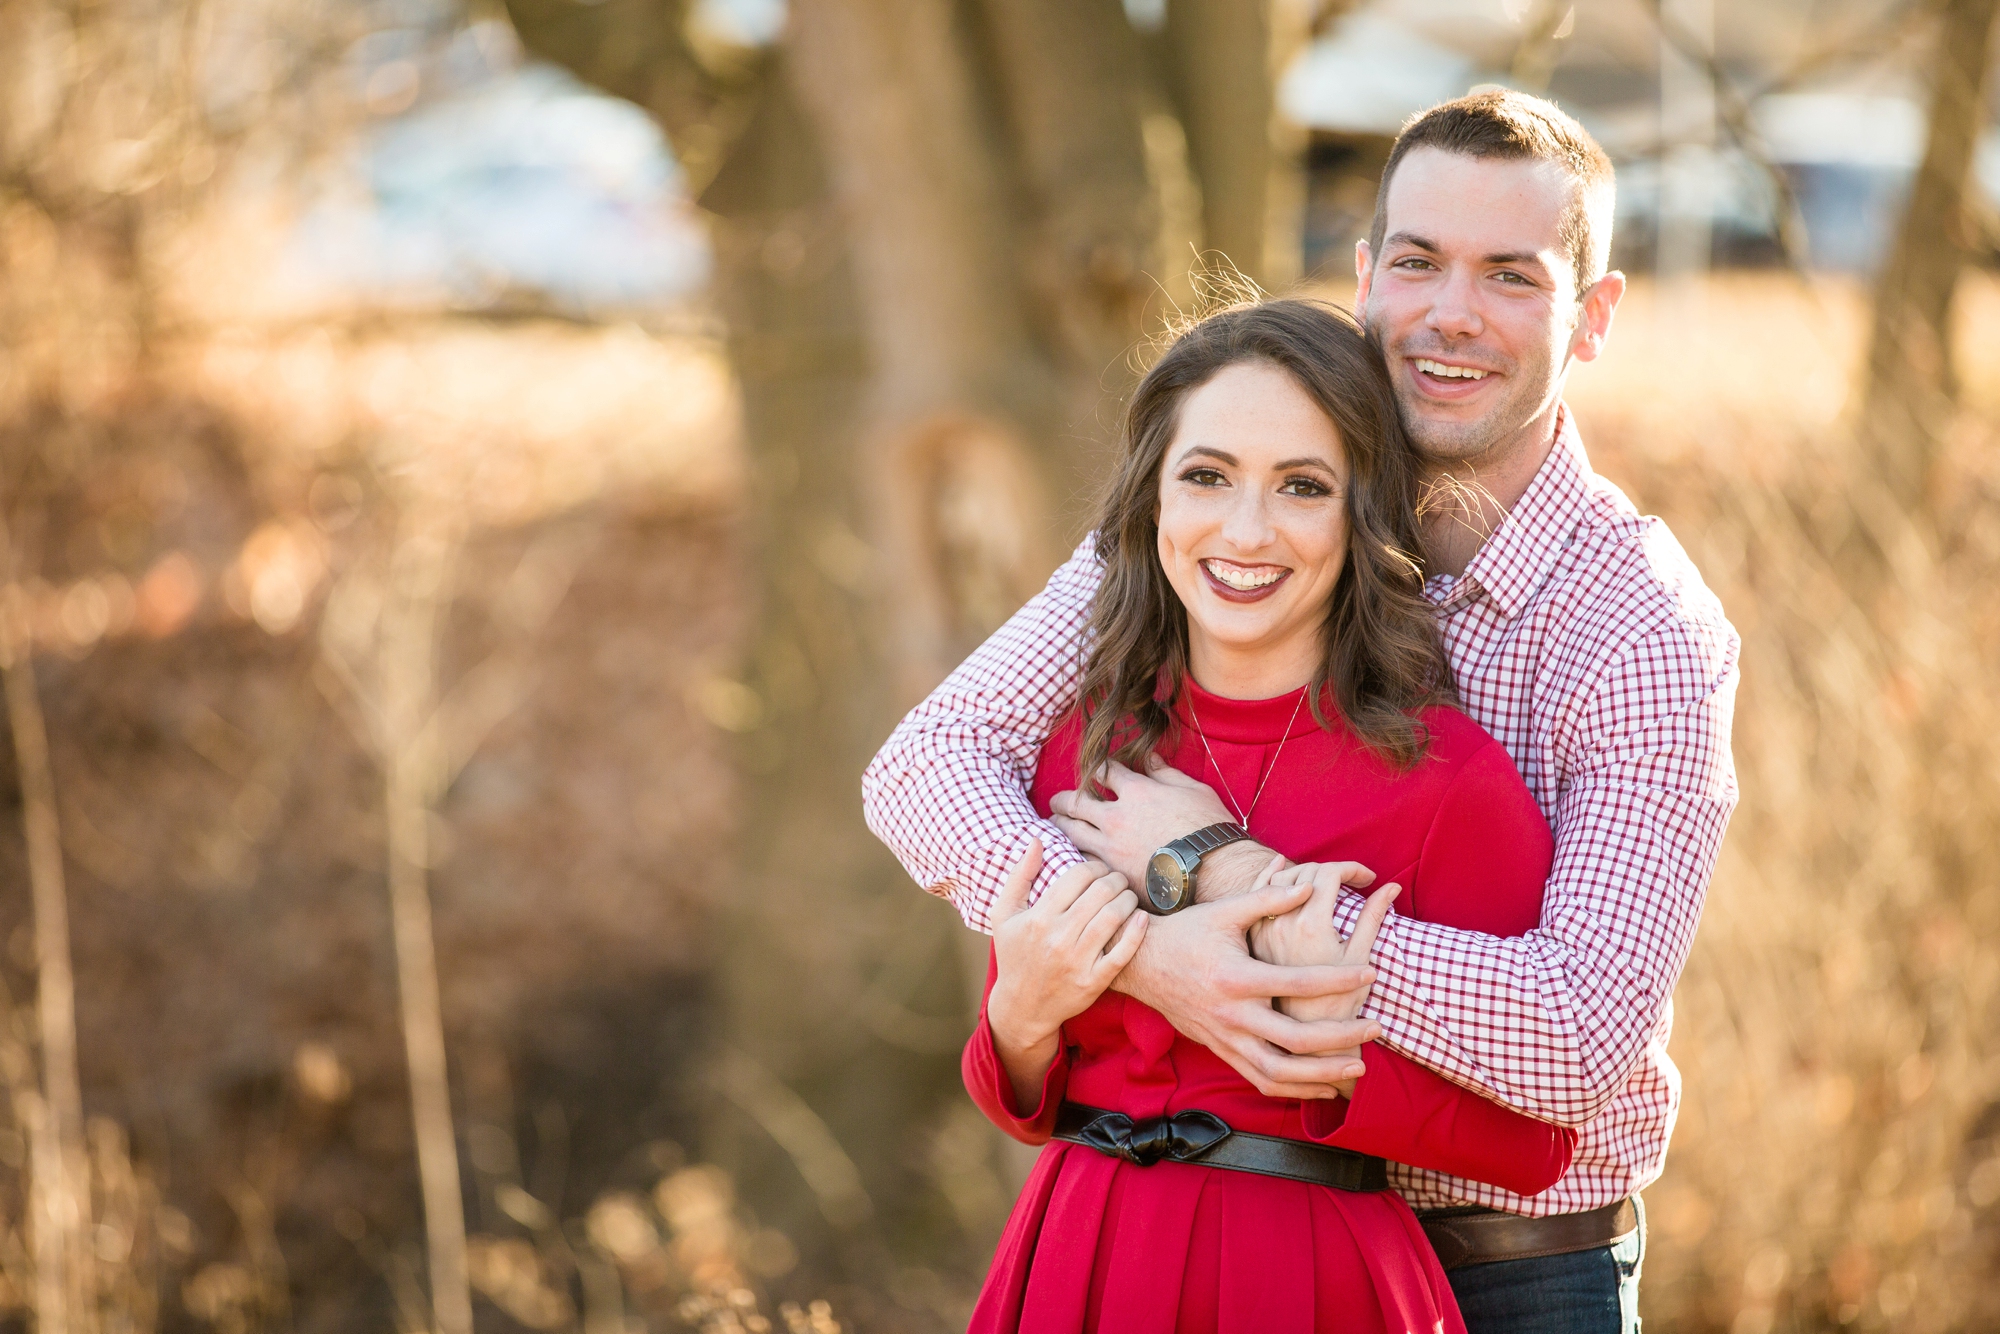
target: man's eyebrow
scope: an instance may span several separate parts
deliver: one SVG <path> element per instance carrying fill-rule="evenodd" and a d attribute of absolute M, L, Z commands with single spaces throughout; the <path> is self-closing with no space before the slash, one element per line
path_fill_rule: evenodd
<path fill-rule="evenodd" d="M 1492 253 L 1484 256 L 1482 262 L 1487 264 L 1532 265 L 1547 270 L 1547 265 L 1538 252 L 1524 252 L 1510 251 Z M 1434 254 L 1440 253 L 1442 248 L 1437 242 L 1414 232 L 1400 231 L 1389 236 L 1384 243 L 1384 248 L 1395 245 L 1405 245 Z"/>

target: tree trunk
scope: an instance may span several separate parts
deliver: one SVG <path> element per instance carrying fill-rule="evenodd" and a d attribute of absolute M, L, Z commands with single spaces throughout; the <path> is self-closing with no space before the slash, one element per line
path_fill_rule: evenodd
<path fill-rule="evenodd" d="M 658 78 L 619 52 L 665 50 L 685 27 L 682 7 L 653 0 L 510 0 L 526 44 L 655 112 L 676 142 L 727 143 L 699 202 L 713 216 L 719 296 L 745 404 L 761 608 L 747 663 L 743 874 L 724 894 L 717 979 L 724 1019 L 718 1091 L 744 1115 L 722 1117 L 717 1147 L 765 1221 L 799 1240 L 811 1273 L 881 1282 L 891 1246 L 899 1264 L 965 1272 L 985 1238 L 940 1228 L 927 1146 L 955 1102 L 963 986 L 949 909 L 921 898 L 860 822 L 858 774 L 900 714 L 1038 586 L 1077 530 L 1111 430 L 1103 400 L 1130 380 L 1121 358 L 1138 337 L 1158 228 L 1140 123 L 1146 64 L 1117 0 L 796 0 L 784 46 L 731 85 L 680 49 L 657 57 Z M 708 80 L 706 93 L 667 95 L 657 78 Z"/>
<path fill-rule="evenodd" d="M 1269 6 L 1237 0 L 1169 0 L 1164 34 L 1168 83 L 1187 134 L 1190 160 L 1201 188 L 1205 250 L 1218 252 L 1246 276 L 1263 285 L 1273 279 L 1266 249 L 1273 156 L 1271 138 L 1273 100 Z"/>
<path fill-rule="evenodd" d="M 1148 171 L 1141 126 L 1149 89 L 1146 54 L 1118 2 L 1102 0 L 1065 4 L 1024 4 L 1014 0 L 987 0 L 983 7 L 1007 121 L 1031 218 L 1024 275 L 1040 319 L 1042 337 L 1094 399 L 1122 387 L 1117 369 L 1141 323 L 1153 291 L 1145 270 L 1185 264 L 1189 257 L 1157 253 L 1160 212 Z M 1078 472 L 1074 457 L 1050 460 L 1055 475 Z"/>
<path fill-rule="evenodd" d="M 1926 511 L 1931 474 L 1955 407 L 1956 387 L 1949 320 L 1958 278 L 1979 233 L 1969 202 L 1975 148 L 1982 129 L 1991 49 L 2000 0 L 1949 0 L 1943 5 L 1936 54 L 1927 146 L 1910 194 L 1895 248 L 1878 281 L 1864 397 L 1863 430 L 1885 483 L 1911 513 Z"/>

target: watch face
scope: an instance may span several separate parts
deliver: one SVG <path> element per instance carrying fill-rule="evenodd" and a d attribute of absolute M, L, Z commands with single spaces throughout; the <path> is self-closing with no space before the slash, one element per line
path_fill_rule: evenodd
<path fill-rule="evenodd" d="M 1166 851 L 1156 853 L 1149 864 L 1146 880 L 1146 894 L 1152 908 L 1157 913 L 1171 912 L 1180 907 L 1187 893 L 1187 875 L 1179 860 Z"/>

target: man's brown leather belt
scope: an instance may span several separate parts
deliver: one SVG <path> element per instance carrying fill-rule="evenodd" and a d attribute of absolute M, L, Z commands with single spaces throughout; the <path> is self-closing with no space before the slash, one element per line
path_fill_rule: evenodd
<path fill-rule="evenodd" d="M 1640 1216 L 1633 1200 L 1627 1199 L 1591 1211 L 1538 1218 L 1523 1217 L 1476 1206 L 1418 1211 L 1418 1216 L 1445 1270 L 1500 1261 L 1546 1257 L 1596 1249 L 1614 1244 L 1640 1228 Z"/>
<path fill-rule="evenodd" d="M 1133 1118 L 1125 1114 L 1065 1101 L 1060 1107 L 1053 1137 L 1075 1143 L 1144 1167 L 1163 1160 L 1189 1163 L 1284 1178 L 1351 1191 L 1381 1191 L 1388 1187 L 1386 1160 L 1346 1149 L 1234 1130 L 1214 1114 L 1198 1110 L 1184 1111 L 1169 1117 Z"/>

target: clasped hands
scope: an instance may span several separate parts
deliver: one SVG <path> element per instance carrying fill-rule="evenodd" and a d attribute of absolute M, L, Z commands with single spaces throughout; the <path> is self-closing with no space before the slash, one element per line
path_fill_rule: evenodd
<path fill-rule="evenodd" d="M 1205 857 L 1197 881 L 1199 903 L 1167 918 L 1146 919 L 1128 885 L 1139 885 L 1154 849 L 1193 830 L 1233 818 L 1210 788 L 1163 765 L 1147 776 L 1113 763 L 1104 779 L 1116 800 L 1101 800 L 1079 792 L 1060 793 L 1052 805 L 1055 823 L 1097 866 L 1073 869 L 1058 899 L 1090 912 L 1090 921 L 1055 926 L 1056 913 L 1039 912 L 1034 934 L 1053 933 L 1080 952 L 1067 998 L 1033 1007 L 1038 1018 L 1026 1026 L 1039 1048 L 1051 1042 L 1049 1014 L 1073 1004 L 1059 1019 L 1079 1012 L 1108 985 L 1159 1010 L 1182 1034 L 1207 1046 L 1268 1096 L 1321 1099 L 1349 1093 L 1364 1069 L 1359 1046 L 1380 1036 L 1379 1025 L 1359 1015 L 1375 976 L 1367 960 L 1377 932 L 1399 890 L 1391 884 L 1371 894 L 1352 938 L 1342 939 L 1332 924 L 1337 894 L 1372 884 L 1373 873 L 1353 863 L 1288 864 L 1253 843 L 1233 844 Z M 1030 950 L 1009 951 L 996 913 L 996 941 L 1001 967 L 995 998 L 1005 1013 L 1021 993 L 1008 986 L 1008 953 L 1027 959 Z M 1024 910 L 1026 883 L 1010 887 L 1003 913 Z"/>

